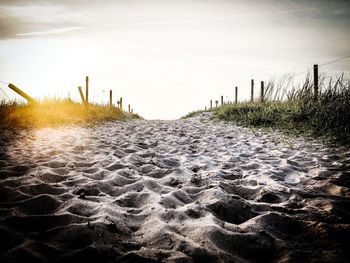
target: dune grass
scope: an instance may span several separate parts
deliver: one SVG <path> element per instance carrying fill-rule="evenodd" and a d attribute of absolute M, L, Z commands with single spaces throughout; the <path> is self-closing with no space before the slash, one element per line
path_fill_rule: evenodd
<path fill-rule="evenodd" d="M 64 125 L 73 124 L 83 125 L 86 124 L 94 124 L 101 121 L 124 120 L 136 118 L 141 118 L 136 114 L 131 114 L 124 112 L 117 108 L 104 105 L 98 105 L 94 104 L 84 105 L 73 101 L 69 99 L 46 99 L 34 104 L 30 104 L 14 102 L 8 102 L 2 101 L 0 104 L 0 128 L 30 128 L 53 127 Z"/>
<path fill-rule="evenodd" d="M 291 78 L 286 77 L 278 82 L 274 81 L 270 81 L 267 85 L 264 97 L 264 102 L 244 102 L 236 104 L 226 104 L 214 110 L 214 116 L 218 119 L 232 121 L 242 125 L 257 127 L 270 127 L 279 129 L 289 133 L 300 133 L 344 145 L 350 145 L 350 80 L 344 80 L 342 76 L 334 80 L 323 76 L 319 79 L 320 85 L 318 98 L 314 99 L 313 84 L 309 75 L 301 87 L 290 87 Z M 196 113 L 191 113 L 190 116 Z"/>
<path fill-rule="evenodd" d="M 184 119 L 193 117 L 199 114 L 199 113 L 206 112 L 215 112 L 216 110 L 214 107 L 213 109 L 203 110 L 198 110 L 190 112 L 184 116 L 181 117 L 181 119 Z"/>

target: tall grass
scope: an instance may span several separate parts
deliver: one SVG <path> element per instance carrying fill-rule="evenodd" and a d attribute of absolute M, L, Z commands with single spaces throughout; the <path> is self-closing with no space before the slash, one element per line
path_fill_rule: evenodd
<path fill-rule="evenodd" d="M 69 99 L 45 99 L 35 104 L 27 104 L 15 102 L 6 102 L 4 101 L 0 102 L 0 128 L 13 128 L 44 127 L 57 126 L 69 124 L 91 124 L 102 121 L 115 120 L 124 120 L 134 118 L 139 118 L 139 115 L 126 113 L 117 108 L 108 106 L 91 104 L 89 105 L 84 105 L 75 102 Z"/>
<path fill-rule="evenodd" d="M 282 130 L 308 134 L 342 144 L 346 145 L 350 145 L 350 81 L 343 78 L 343 75 L 334 79 L 321 74 L 319 81 L 319 94 L 317 99 L 314 98 L 314 89 L 313 82 L 309 74 L 301 86 L 293 86 L 293 76 L 287 75 L 277 81 L 269 81 L 266 86 L 266 91 L 264 97 L 264 102 L 246 102 L 235 104 L 229 104 L 219 107 L 215 112 L 215 116 L 220 119 L 234 121 L 240 124 L 251 126 L 270 127 L 277 128 Z"/>

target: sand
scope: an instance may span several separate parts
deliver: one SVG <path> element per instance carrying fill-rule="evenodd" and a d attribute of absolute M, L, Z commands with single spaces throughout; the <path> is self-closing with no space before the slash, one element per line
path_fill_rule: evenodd
<path fill-rule="evenodd" d="M 217 123 L 210 121 L 208 115 L 203 114 L 189 120 L 112 122 L 92 127 L 66 127 L 14 132 L 2 131 L 0 137 L 0 262 L 282 262 L 346 262 L 350 256 L 350 150 L 329 148 L 318 142 L 301 138 L 287 138 L 278 133 L 250 129 L 221 122 Z"/>

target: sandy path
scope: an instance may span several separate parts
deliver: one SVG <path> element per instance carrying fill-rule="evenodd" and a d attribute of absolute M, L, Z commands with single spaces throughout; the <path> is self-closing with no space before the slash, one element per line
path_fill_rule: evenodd
<path fill-rule="evenodd" d="M 349 258 L 350 228 L 350 152 L 325 148 L 322 144 L 307 142 L 300 138 L 286 139 L 276 133 L 254 132 L 233 125 L 212 123 L 202 116 L 187 120 L 165 121 L 141 121 L 109 123 L 98 127 L 46 129 L 17 134 L 16 140 L 10 140 L 12 133 L 2 132 L 0 144 L 0 261 L 5 262 L 14 260 L 62 262 L 86 260 L 119 262 L 269 262 L 273 261 L 300 262 L 342 262 Z"/>

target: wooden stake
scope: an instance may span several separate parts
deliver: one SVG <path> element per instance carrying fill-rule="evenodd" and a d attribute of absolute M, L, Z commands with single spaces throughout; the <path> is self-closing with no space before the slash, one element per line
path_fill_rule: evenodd
<path fill-rule="evenodd" d="M 8 86 L 8 87 L 24 98 L 29 102 L 33 104 L 38 102 L 23 91 L 14 85 L 10 83 Z"/>
<path fill-rule="evenodd" d="M 86 76 L 86 91 L 85 96 L 86 94 L 85 99 L 85 101 L 88 105 L 89 101 L 89 78 L 90 77 Z"/>
<path fill-rule="evenodd" d="M 236 85 L 235 90 L 235 102 L 237 105 L 238 101 L 238 88 Z"/>
<path fill-rule="evenodd" d="M 120 97 L 120 106 L 119 104 L 120 108 L 121 112 L 122 111 L 122 107 L 123 109 L 122 104 L 122 97 Z"/>
<path fill-rule="evenodd" d="M 82 90 L 83 89 L 79 86 L 78 88 L 81 99 L 83 104 L 87 104 L 86 103 Z"/>
<path fill-rule="evenodd" d="M 260 101 L 263 102 L 264 102 L 264 81 L 261 81 L 261 88 Z"/>
<path fill-rule="evenodd" d="M 254 79 L 251 79 L 251 101 L 253 104 L 254 100 Z"/>
<path fill-rule="evenodd" d="M 313 70 L 314 68 L 314 99 L 317 100 L 318 98 L 319 87 L 318 78 L 318 66 L 319 65 L 315 64 Z"/>
<path fill-rule="evenodd" d="M 212 100 L 210 100 L 210 111 L 212 108 Z"/>
<path fill-rule="evenodd" d="M 223 95 L 222 97 L 221 95 L 221 105 L 224 105 Z"/>
<path fill-rule="evenodd" d="M 130 114 L 131 110 L 131 107 L 129 103 L 128 107 L 128 111 Z"/>
<path fill-rule="evenodd" d="M 216 107 L 217 109 L 218 106 L 218 100 L 215 101 Z"/>
<path fill-rule="evenodd" d="M 112 101 L 112 90 L 110 90 L 109 93 L 109 103 L 111 107 L 113 106 Z"/>

